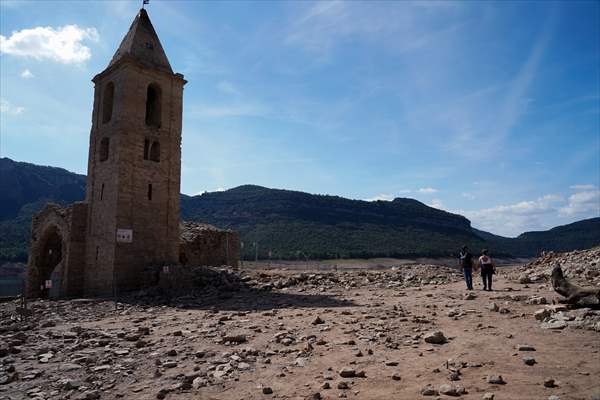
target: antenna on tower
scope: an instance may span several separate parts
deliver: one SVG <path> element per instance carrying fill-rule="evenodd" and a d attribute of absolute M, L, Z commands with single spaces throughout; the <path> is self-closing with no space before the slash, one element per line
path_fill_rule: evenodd
<path fill-rule="evenodd" d="M 148 5 L 150 0 L 143 0 L 142 5 L 142 9 L 146 8 L 145 7 L 145 5 Z"/>

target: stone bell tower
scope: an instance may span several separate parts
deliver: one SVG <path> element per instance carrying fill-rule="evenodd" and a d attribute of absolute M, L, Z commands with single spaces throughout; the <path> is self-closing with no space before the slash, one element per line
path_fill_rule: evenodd
<path fill-rule="evenodd" d="M 146 11 L 141 8 L 107 68 L 93 78 L 95 89 L 89 149 L 86 201 L 88 205 L 84 278 L 84 294 L 89 295 L 104 295 L 139 288 L 140 274 L 145 266 L 177 262 L 179 250 L 179 204 L 181 161 L 182 100 L 185 81 L 182 74 L 174 73 Z"/>

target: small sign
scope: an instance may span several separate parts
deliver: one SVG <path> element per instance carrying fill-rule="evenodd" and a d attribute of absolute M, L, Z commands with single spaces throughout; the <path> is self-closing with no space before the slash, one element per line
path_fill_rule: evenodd
<path fill-rule="evenodd" d="M 162 268 L 162 272 L 166 274 L 169 273 L 169 266 L 163 266 Z"/>
<path fill-rule="evenodd" d="M 122 243 L 131 243 L 132 241 L 133 232 L 132 229 L 117 229 L 116 238 L 117 242 Z"/>
<path fill-rule="evenodd" d="M 45 280 L 44 288 L 48 289 L 52 288 L 52 280 Z"/>

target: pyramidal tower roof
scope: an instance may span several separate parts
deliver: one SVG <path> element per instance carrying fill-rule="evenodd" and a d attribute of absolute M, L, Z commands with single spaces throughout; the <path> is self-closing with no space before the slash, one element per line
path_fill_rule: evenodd
<path fill-rule="evenodd" d="M 146 66 L 173 73 L 172 69 L 148 15 L 145 9 L 140 9 L 132 24 L 108 66 L 109 68 L 125 58 L 132 58 Z"/>

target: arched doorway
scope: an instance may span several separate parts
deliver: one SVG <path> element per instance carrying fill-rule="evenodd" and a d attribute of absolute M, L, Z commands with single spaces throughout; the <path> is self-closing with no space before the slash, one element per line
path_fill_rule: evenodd
<path fill-rule="evenodd" d="M 53 297 L 58 297 L 60 286 L 60 271 L 56 267 L 61 263 L 63 255 L 63 240 L 57 227 L 53 226 L 48 229 L 43 236 L 41 250 L 38 255 L 36 264 L 38 271 L 38 284 L 40 296 L 44 298 Z"/>

